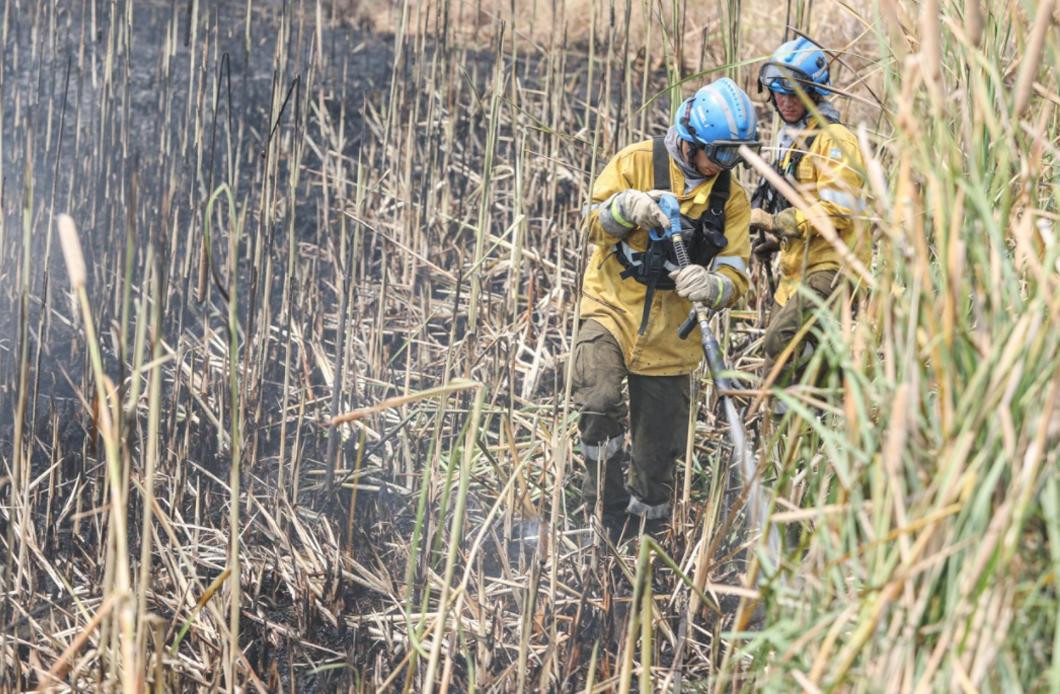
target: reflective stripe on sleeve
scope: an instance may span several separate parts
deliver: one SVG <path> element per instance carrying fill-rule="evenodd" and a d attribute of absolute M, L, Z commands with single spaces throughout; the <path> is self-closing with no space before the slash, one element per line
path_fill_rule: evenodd
<path fill-rule="evenodd" d="M 859 212 L 864 211 L 867 207 L 865 200 L 846 192 L 831 188 L 825 188 L 818 191 L 818 195 L 821 200 L 833 203 L 851 210 Z"/>
<path fill-rule="evenodd" d="M 743 258 L 739 256 L 716 256 L 712 263 L 711 270 L 716 271 L 722 266 L 729 266 L 742 275 L 747 275 L 747 265 Z"/>
<path fill-rule="evenodd" d="M 616 204 L 616 199 L 613 197 L 607 208 L 607 211 L 616 222 L 627 229 L 632 229 L 635 225 L 631 222 L 625 219 L 622 215 Z"/>
<path fill-rule="evenodd" d="M 713 308 L 726 307 L 730 304 L 734 288 L 733 282 L 727 277 L 721 274 L 713 274 L 713 277 L 716 278 L 719 284 L 719 292 L 714 304 Z"/>
<path fill-rule="evenodd" d="M 617 194 L 608 200 L 600 204 L 605 205 L 600 211 L 599 216 L 599 220 L 605 231 L 612 236 L 619 238 L 626 236 L 635 225 L 624 218 L 621 214 L 616 203 Z"/>
<path fill-rule="evenodd" d="M 605 232 L 612 236 L 620 239 L 626 236 L 630 232 L 630 227 L 624 226 L 617 222 L 611 212 L 611 208 L 606 208 L 601 210 L 598 219 Z"/>
<path fill-rule="evenodd" d="M 607 207 L 621 192 L 615 193 L 603 200 L 595 203 L 590 203 L 583 206 L 582 211 L 583 215 L 587 216 L 597 210 L 601 210 Z"/>

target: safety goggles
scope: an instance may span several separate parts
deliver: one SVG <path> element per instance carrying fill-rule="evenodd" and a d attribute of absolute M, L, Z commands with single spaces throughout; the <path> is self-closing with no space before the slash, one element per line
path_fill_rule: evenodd
<path fill-rule="evenodd" d="M 761 148 L 761 141 L 716 140 L 706 144 L 696 144 L 695 149 L 702 149 L 709 160 L 723 169 L 731 169 L 743 160 L 738 150 L 741 146 L 746 146 L 757 153 Z"/>
<path fill-rule="evenodd" d="M 760 69 L 759 80 L 759 86 L 774 92 L 779 92 L 787 94 L 796 94 L 800 89 L 806 91 L 817 86 L 803 73 L 787 67 L 781 67 L 774 63 L 767 63 Z"/>

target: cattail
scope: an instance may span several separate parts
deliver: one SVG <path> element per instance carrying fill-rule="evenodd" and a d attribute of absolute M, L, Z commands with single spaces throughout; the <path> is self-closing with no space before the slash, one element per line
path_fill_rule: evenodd
<path fill-rule="evenodd" d="M 69 215 L 61 214 L 58 218 L 58 229 L 61 247 L 71 284 L 76 291 L 85 285 L 87 273 L 81 246 L 74 221 Z"/>

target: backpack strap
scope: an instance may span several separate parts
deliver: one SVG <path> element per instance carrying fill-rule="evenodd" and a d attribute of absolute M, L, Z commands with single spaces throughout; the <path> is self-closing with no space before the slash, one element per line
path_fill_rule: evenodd
<path fill-rule="evenodd" d="M 752 197 L 752 207 L 759 207 L 770 213 L 776 213 L 790 206 L 786 199 L 782 197 L 767 180 L 763 178 Z M 814 134 L 806 139 L 802 148 L 792 153 L 787 167 L 783 168 L 780 158 L 774 164 L 774 170 L 783 177 L 788 176 L 794 178 L 800 164 L 805 155 L 812 147 L 818 134 Z M 838 124 L 840 121 L 822 113 L 823 118 L 830 124 Z"/>
<path fill-rule="evenodd" d="M 787 168 L 786 173 L 794 177 L 799 165 L 805 155 L 813 145 L 816 135 L 806 138 L 803 148 L 793 152 L 789 160 L 789 164 Z"/>
<path fill-rule="evenodd" d="M 706 210 L 700 219 L 709 230 L 724 234 L 725 220 L 725 207 L 731 193 L 731 176 L 729 170 L 722 170 L 718 175 L 712 187 Z"/>
<path fill-rule="evenodd" d="M 670 177 L 669 154 L 666 148 L 664 137 L 654 137 L 652 151 L 653 175 L 653 189 L 670 191 L 672 183 Z"/>
<path fill-rule="evenodd" d="M 666 270 L 666 248 L 662 242 L 652 242 L 642 257 L 643 268 L 645 273 L 646 287 L 644 302 L 641 321 L 638 331 L 638 335 L 645 335 L 656 289 L 661 288 L 665 281 L 667 289 L 673 289 L 674 285 Z"/>
<path fill-rule="evenodd" d="M 668 261 L 667 244 L 652 242 L 644 253 L 634 253 L 624 241 L 615 245 L 615 254 L 624 269 L 619 276 L 623 279 L 632 278 L 646 286 L 643 309 L 638 334 L 645 335 L 656 289 L 673 290 L 674 284 L 668 275 L 669 269 L 676 267 Z M 730 176 L 728 171 L 722 171 L 713 186 L 704 218 L 712 230 L 724 231 L 724 207 L 730 192 Z M 656 190 L 672 191 L 672 180 L 670 174 L 670 157 L 663 137 L 654 137 L 652 141 L 652 169 L 653 173 L 652 188 Z"/>
<path fill-rule="evenodd" d="M 803 148 L 793 153 L 789 161 L 788 173 L 793 176 L 797 170 L 802 159 L 805 155 L 812 147 L 818 133 L 816 133 L 806 139 Z M 839 120 L 826 115 L 822 113 L 822 117 L 830 124 L 840 124 Z"/>
<path fill-rule="evenodd" d="M 652 241 L 641 259 L 643 276 L 646 286 L 646 290 L 641 321 L 638 334 L 643 335 L 646 330 L 656 288 L 673 289 L 673 281 L 668 277 L 665 266 L 666 262 L 666 249 L 662 243 Z M 653 137 L 652 155 L 653 175 L 653 189 L 658 190 L 672 191 L 672 181 L 670 175 L 670 159 L 663 136 Z"/>

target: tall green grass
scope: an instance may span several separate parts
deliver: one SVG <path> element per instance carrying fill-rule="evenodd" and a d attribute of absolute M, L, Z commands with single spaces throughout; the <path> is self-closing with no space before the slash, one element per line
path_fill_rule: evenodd
<path fill-rule="evenodd" d="M 792 409 L 764 449 L 773 452 L 783 520 L 798 531 L 798 542 L 781 571 L 762 585 L 767 616 L 761 632 L 732 634 L 734 649 L 719 682 L 729 681 L 743 667 L 754 673 L 754 688 L 874 691 L 1060 691 L 1060 623 L 1057 598 L 1060 417 L 1059 245 L 1053 235 L 1058 212 L 1056 74 L 1060 53 L 1050 2 L 1018 3 L 1009 12 L 972 2 L 924 2 L 918 24 L 891 3 L 874 18 L 887 119 L 882 132 L 858 131 L 864 149 L 877 244 L 874 271 L 879 287 L 862 301 L 856 316 L 848 306 L 819 311 L 817 328 L 823 340 L 804 383 L 826 382 L 823 390 L 803 385 L 774 393 Z"/>

